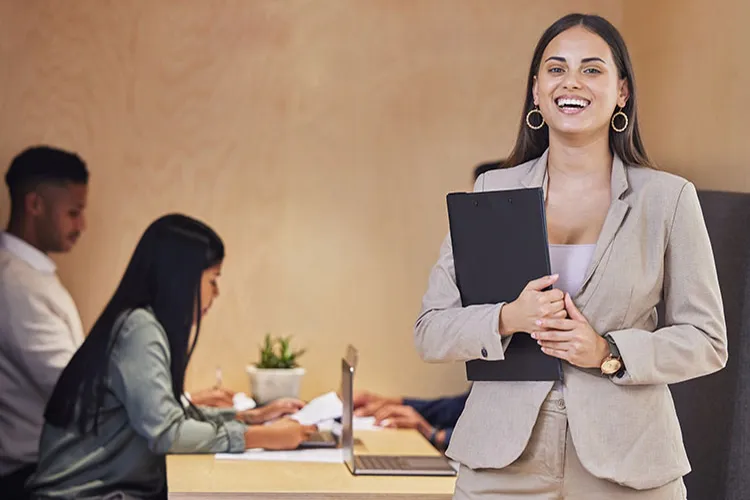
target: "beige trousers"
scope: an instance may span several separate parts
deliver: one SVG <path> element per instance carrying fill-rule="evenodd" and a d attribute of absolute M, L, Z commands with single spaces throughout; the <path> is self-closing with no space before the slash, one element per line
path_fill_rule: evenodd
<path fill-rule="evenodd" d="M 555 390 L 551 392 L 542 407 L 527 448 L 517 460 L 503 469 L 483 469 L 473 470 L 461 464 L 455 489 L 454 500 L 509 500 L 514 499 L 529 500 L 686 500 L 686 489 L 681 478 L 661 487 L 647 490 L 636 490 L 595 477 L 586 470 L 580 462 L 568 429 L 565 405 L 561 392 Z"/>

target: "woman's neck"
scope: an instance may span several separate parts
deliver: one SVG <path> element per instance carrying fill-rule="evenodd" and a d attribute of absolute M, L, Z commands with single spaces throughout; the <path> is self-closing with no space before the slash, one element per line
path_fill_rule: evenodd
<path fill-rule="evenodd" d="M 573 141 L 550 136 L 550 142 L 548 160 L 548 168 L 551 176 L 559 176 L 564 178 L 577 179 L 585 178 L 591 180 L 609 179 L 611 175 L 612 155 L 609 146 L 609 138 L 606 134 L 592 140 L 577 140 Z"/>

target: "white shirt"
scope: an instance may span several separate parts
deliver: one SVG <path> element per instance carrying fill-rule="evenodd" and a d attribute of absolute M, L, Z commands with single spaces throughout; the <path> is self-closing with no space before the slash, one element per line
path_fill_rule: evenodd
<path fill-rule="evenodd" d="M 40 272 L 50 274 L 55 273 L 57 268 L 55 262 L 47 255 L 35 247 L 23 240 L 7 232 L 2 232 L 0 235 L 0 248 L 4 248 Z"/>
<path fill-rule="evenodd" d="M 84 339 L 81 321 L 73 299 L 57 278 L 55 263 L 45 254 L 24 241 L 7 233 L 0 233 L 0 475 L 6 475 L 26 465 L 37 461 L 38 444 L 43 422 L 44 409 L 60 374 Z"/>
<path fill-rule="evenodd" d="M 575 297 L 579 292 L 584 281 L 596 247 L 596 244 L 566 245 L 557 245 L 549 244 L 550 260 L 552 274 L 559 274 L 559 278 L 554 287 Z M 562 385 L 559 381 L 555 381 L 554 390 L 561 390 Z"/>
<path fill-rule="evenodd" d="M 566 245 L 557 245 L 549 244 L 550 256 L 550 261 L 552 274 L 559 274 L 559 278 L 554 287 L 575 297 L 580 290 L 585 278 L 595 250 L 596 244 Z"/>

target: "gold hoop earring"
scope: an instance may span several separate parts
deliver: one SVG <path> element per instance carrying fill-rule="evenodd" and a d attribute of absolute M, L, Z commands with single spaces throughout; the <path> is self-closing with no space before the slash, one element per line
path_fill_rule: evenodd
<path fill-rule="evenodd" d="M 526 116 L 526 122 L 527 126 L 533 130 L 538 130 L 544 127 L 545 123 L 544 117 L 540 110 L 536 107 L 528 112 Z M 531 116 L 538 113 L 541 118 L 541 123 L 537 126 L 532 125 L 531 120 Z"/>
<path fill-rule="evenodd" d="M 629 122 L 628 116 L 622 111 L 621 107 L 620 110 L 612 116 L 611 123 L 612 128 L 615 132 L 620 133 L 626 130 L 628 126 Z M 618 116 L 622 116 L 624 120 L 624 125 L 619 129 L 615 124 L 615 120 Z"/>

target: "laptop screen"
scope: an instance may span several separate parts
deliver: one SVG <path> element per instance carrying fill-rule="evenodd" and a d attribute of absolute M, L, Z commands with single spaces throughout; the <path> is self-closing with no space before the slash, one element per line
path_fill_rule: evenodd
<path fill-rule="evenodd" d="M 354 454 L 353 449 L 354 445 L 353 432 L 353 386 L 354 366 L 350 363 L 349 359 L 342 359 L 341 391 L 343 407 L 342 418 L 342 425 L 341 444 L 345 463 L 351 471 L 354 471 Z M 347 358 L 352 358 L 348 355 Z"/>

